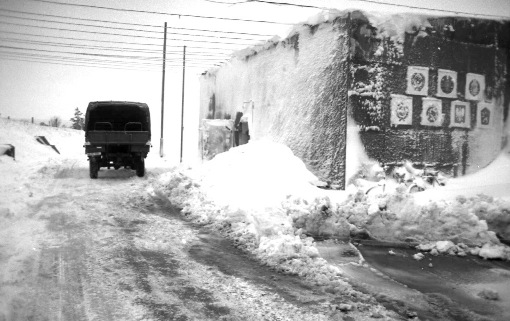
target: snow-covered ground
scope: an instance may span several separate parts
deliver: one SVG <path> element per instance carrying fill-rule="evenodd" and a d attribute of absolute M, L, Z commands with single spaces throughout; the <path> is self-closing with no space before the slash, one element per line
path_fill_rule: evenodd
<path fill-rule="evenodd" d="M 183 213 L 198 222 L 209 223 L 223 230 L 243 248 L 257 255 L 261 261 L 282 271 L 298 274 L 318 284 L 330 284 L 336 292 L 350 289 L 340 270 L 321 258 L 312 237 L 331 238 L 346 240 L 352 235 L 364 232 L 379 240 L 397 242 L 410 241 L 420 243 L 419 250 L 460 255 L 478 255 L 488 259 L 497 258 L 510 259 L 510 248 L 498 241 L 497 233 L 509 240 L 510 205 L 509 201 L 510 189 L 504 187 L 510 185 L 510 158 L 507 149 L 488 167 L 475 174 L 451 180 L 439 191 L 432 190 L 411 195 L 398 188 L 368 199 L 363 191 L 351 185 L 344 191 L 321 189 L 319 181 L 287 147 L 273 142 L 261 140 L 237 147 L 202 164 L 176 166 L 159 157 L 154 149 L 146 162 L 149 174 L 151 167 L 164 169 L 149 176 L 152 185 L 147 192 L 169 199 L 173 203 L 183 208 Z M 31 186 L 30 175 L 50 171 L 56 177 L 69 175 L 74 163 L 79 167 L 86 167 L 86 157 L 83 153 L 83 132 L 68 129 L 44 127 L 0 119 L 0 142 L 16 145 L 16 161 L 7 156 L 0 156 L 0 165 L 3 181 L 0 203 L 1 218 L 16 215 L 25 195 L 45 186 Z M 60 155 L 49 147 L 35 142 L 35 135 L 45 137 L 59 149 Z M 24 182 L 12 181 L 21 171 L 29 172 Z"/>
<path fill-rule="evenodd" d="M 460 255 L 474 254 L 486 258 L 510 259 L 510 248 L 499 241 L 496 232 L 506 239 L 510 239 L 510 189 L 504 186 L 510 186 L 510 159 L 507 149 L 488 167 L 473 175 L 452 179 L 441 189 L 410 194 L 396 184 L 385 193 L 370 198 L 365 195 L 365 190 L 350 186 L 344 191 L 325 190 L 316 187 L 318 180 L 286 146 L 263 140 L 237 147 L 200 166 L 190 167 L 182 166 L 178 170 L 161 175 L 152 192 L 161 194 L 183 208 L 183 212 L 198 221 L 217 224 L 228 228 L 232 237 L 246 248 L 255 253 L 266 263 L 306 275 L 322 275 L 309 272 L 311 266 L 321 270 L 326 277 L 335 277 L 319 256 L 311 236 L 348 240 L 350 235 L 365 232 L 379 240 L 393 242 L 420 242 L 419 250 Z"/>

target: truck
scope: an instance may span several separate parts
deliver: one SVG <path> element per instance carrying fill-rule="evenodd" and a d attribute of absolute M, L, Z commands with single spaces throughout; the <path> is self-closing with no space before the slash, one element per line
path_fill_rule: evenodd
<path fill-rule="evenodd" d="M 90 178 L 97 179 L 100 168 L 105 167 L 109 169 L 112 167 L 116 170 L 122 167 L 135 170 L 138 177 L 143 177 L 145 173 L 145 160 L 151 147 L 151 132 L 149 108 L 146 103 L 122 101 L 98 101 L 89 103 L 86 111 L 84 124 L 85 136 L 85 152 L 88 157 Z"/>

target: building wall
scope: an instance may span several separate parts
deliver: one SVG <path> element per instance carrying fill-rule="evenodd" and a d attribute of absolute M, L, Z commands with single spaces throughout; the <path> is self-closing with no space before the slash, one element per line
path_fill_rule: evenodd
<path fill-rule="evenodd" d="M 201 78 L 201 119 L 234 119 L 237 112 L 243 112 L 248 119 L 250 139 L 269 138 L 287 145 L 321 179 L 343 187 L 345 183 L 347 132 L 347 123 L 360 127 L 359 137 L 369 157 L 386 164 L 410 160 L 416 164 L 431 164 L 453 175 L 469 173 L 485 166 L 499 153 L 502 144 L 504 115 L 508 113 L 508 61 L 509 23 L 448 18 L 408 19 L 422 24 L 408 25 L 405 30 L 389 30 L 372 24 L 362 11 L 339 15 L 334 21 L 300 27 L 286 39 L 275 43 L 269 43 L 263 48 L 248 50 L 217 70 L 208 71 Z M 407 125 L 392 125 L 392 94 L 408 99 L 412 117 Z M 408 71 L 410 67 L 423 67 L 428 72 L 427 89 L 422 95 L 408 92 Z M 466 98 L 466 81 L 468 74 L 482 75 L 487 83 L 481 101 Z M 433 98 L 439 101 L 442 122 L 431 125 L 423 124 L 421 113 L 425 110 L 423 98 Z M 470 122 L 464 127 L 451 127 L 450 112 L 455 102 L 468 103 Z M 445 71 L 455 73 L 456 90 L 452 90 L 454 97 L 439 97 L 438 92 L 438 78 Z M 478 111 L 485 101 L 493 105 L 491 126 L 480 127 Z"/>
<path fill-rule="evenodd" d="M 403 160 L 410 160 L 418 164 L 428 163 L 454 174 L 460 175 L 472 172 L 485 166 L 493 160 L 500 151 L 503 138 L 503 126 L 505 101 L 504 94 L 508 87 L 506 80 L 508 46 L 502 49 L 502 42 L 498 41 L 498 36 L 502 35 L 507 25 L 497 22 L 447 18 L 428 18 L 429 25 L 405 34 L 404 43 L 398 43 L 387 37 L 381 37 L 366 19 L 361 18 L 352 24 L 351 34 L 354 39 L 359 38 L 363 40 L 354 53 L 351 68 L 353 76 L 350 86 L 350 110 L 357 123 L 362 129 L 360 135 L 369 156 L 385 163 L 397 163 Z M 395 94 L 410 97 L 412 101 L 412 124 L 392 126 L 391 114 L 392 98 Z M 408 93 L 408 67 L 424 67 L 428 72 L 428 89 L 425 95 Z M 438 126 L 423 125 L 421 114 L 426 105 L 422 97 L 434 98 L 440 101 L 444 121 Z M 467 128 L 451 127 L 450 111 L 457 101 L 469 103 L 471 120 Z M 483 99 L 473 100 L 466 96 L 466 81 L 468 73 L 483 75 L 486 85 Z M 457 85 L 455 97 L 442 97 L 438 95 L 439 71 L 444 70 L 456 72 L 455 78 Z M 485 101 L 494 106 L 492 124 L 483 128 L 479 125 L 478 110 Z M 370 83 L 382 85 L 376 89 L 365 90 Z M 361 31 L 371 29 L 371 33 Z"/>
<path fill-rule="evenodd" d="M 312 172 L 335 185 L 344 183 L 348 74 L 348 60 L 349 40 L 347 32 L 347 18 L 340 19 L 314 26 L 304 26 L 284 41 L 268 45 L 264 50 L 248 52 L 245 56 L 236 58 L 216 71 L 207 73 L 202 76 L 202 87 L 201 118 L 233 118 L 239 110 L 249 117 L 249 132 L 251 139 L 269 138 L 288 145 L 296 156 L 300 157 Z"/>

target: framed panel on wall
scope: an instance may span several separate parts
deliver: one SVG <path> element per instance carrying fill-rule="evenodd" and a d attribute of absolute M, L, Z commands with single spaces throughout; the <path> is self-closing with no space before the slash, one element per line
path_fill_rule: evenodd
<path fill-rule="evenodd" d="M 482 128 L 492 128 L 494 120 L 493 121 L 494 113 L 494 108 L 493 104 L 484 102 L 482 103 L 478 103 L 477 108 L 477 127 Z"/>
<path fill-rule="evenodd" d="M 447 98 L 457 98 L 457 72 L 449 70 L 439 69 L 438 70 L 437 96 Z"/>
<path fill-rule="evenodd" d="M 422 102 L 421 125 L 428 126 L 433 126 L 437 127 L 441 126 L 443 122 L 442 105 L 442 101 L 434 98 L 424 97 L 422 100 Z"/>
<path fill-rule="evenodd" d="M 483 75 L 471 73 L 466 73 L 466 78 L 465 99 L 471 100 L 480 101 L 484 99 L 485 84 L 485 76 Z"/>
<path fill-rule="evenodd" d="M 391 97 L 391 126 L 406 125 L 412 125 L 412 117 L 413 113 L 412 102 L 412 97 L 409 96 L 392 94 Z"/>
<path fill-rule="evenodd" d="M 471 128 L 471 114 L 470 103 L 466 102 L 455 100 L 457 101 L 452 101 L 451 105 L 450 118 L 450 127 L 467 128 Z"/>
<path fill-rule="evenodd" d="M 417 95 L 426 96 L 428 95 L 428 91 L 429 69 L 426 67 L 408 66 L 407 73 L 407 81 L 406 94 L 413 95 Z"/>

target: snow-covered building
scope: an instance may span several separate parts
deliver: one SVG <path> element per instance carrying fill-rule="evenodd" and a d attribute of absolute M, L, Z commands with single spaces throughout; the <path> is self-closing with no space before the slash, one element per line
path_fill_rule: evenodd
<path fill-rule="evenodd" d="M 350 163 L 358 162 L 351 140 L 361 140 L 367 156 L 384 164 L 394 164 L 408 159 L 417 165 L 432 164 L 452 175 L 462 175 L 486 166 L 498 155 L 504 140 L 504 124 L 509 111 L 510 22 L 454 17 L 435 17 L 407 14 L 389 16 L 369 14 L 358 11 L 348 12 L 327 11 L 306 23 L 295 27 L 286 39 L 269 41 L 263 45 L 237 52 L 230 62 L 201 76 L 201 96 L 200 119 L 235 119 L 241 113 L 251 139 L 269 138 L 287 145 L 319 178 L 344 187 Z"/>

